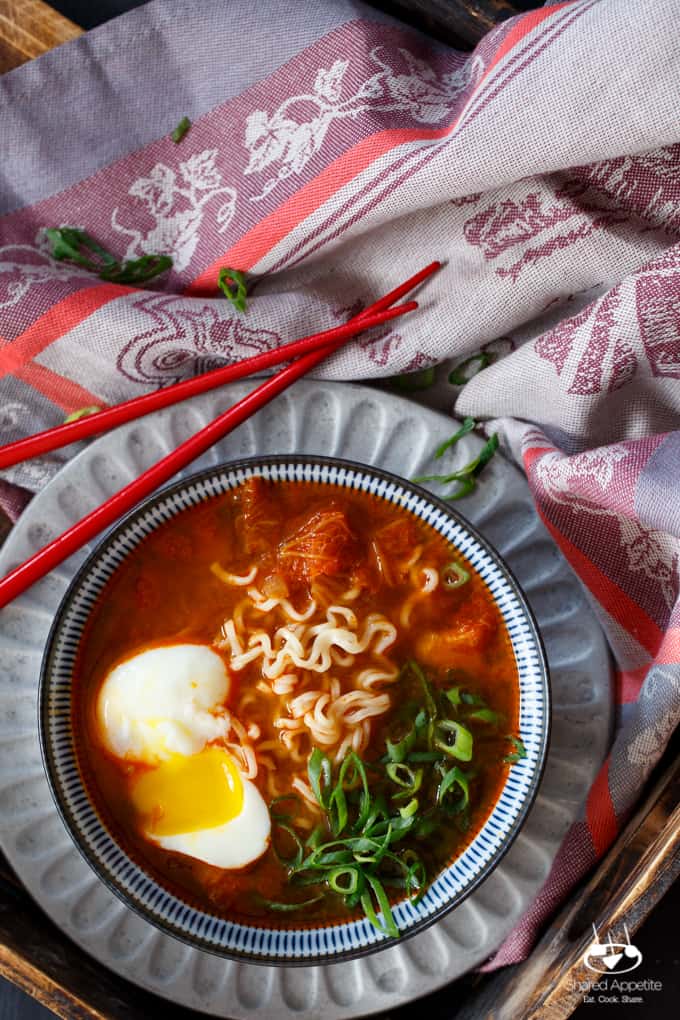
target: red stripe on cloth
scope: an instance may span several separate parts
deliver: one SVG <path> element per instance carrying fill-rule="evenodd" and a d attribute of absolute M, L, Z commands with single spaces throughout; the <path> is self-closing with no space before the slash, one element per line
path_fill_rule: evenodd
<path fill-rule="evenodd" d="M 0 351 L 0 376 L 14 373 L 37 355 L 104 305 L 125 294 L 133 292 L 135 288 L 116 284 L 104 283 L 86 286 L 60 300 L 15 339 L 7 342 Z"/>
<path fill-rule="evenodd" d="M 373 162 L 400 144 L 414 140 L 428 140 L 442 138 L 454 128 L 456 123 L 437 130 L 405 129 L 387 129 L 362 140 L 332 163 L 285 201 L 271 214 L 259 222 L 237 241 L 227 252 L 208 267 L 185 288 L 185 294 L 214 297 L 218 270 L 226 265 L 246 272 L 297 226 L 338 191 L 366 169 Z"/>
<path fill-rule="evenodd" d="M 640 689 L 649 670 L 651 663 L 645 665 L 632 670 L 621 670 L 616 672 L 615 681 L 616 699 L 618 704 L 628 704 L 637 701 Z"/>
<path fill-rule="evenodd" d="M 545 20 L 560 10 L 573 5 L 577 0 L 566 0 L 548 8 L 541 8 L 521 16 L 517 23 L 504 39 L 485 73 L 485 79 L 491 71 L 508 52 L 530 32 Z"/>
<path fill-rule="evenodd" d="M 676 627 L 670 627 L 665 634 L 661 646 L 658 651 L 655 660 L 657 664 L 673 664 L 680 663 L 680 628 Z"/>
<path fill-rule="evenodd" d="M 454 130 L 460 120 L 462 112 L 454 121 L 440 129 L 388 129 L 364 139 L 348 150 L 267 217 L 258 223 L 217 260 L 199 274 L 185 289 L 187 295 L 214 296 L 216 277 L 221 267 L 228 266 L 247 272 L 289 233 L 343 187 L 393 148 L 410 141 L 424 141 L 444 138 Z M 517 25 L 503 42 L 493 61 L 478 84 L 476 90 L 468 99 L 468 105 L 491 70 L 503 56 L 544 20 L 552 16 L 558 11 L 573 4 L 577 0 L 566 0 L 556 6 L 532 12 L 522 17 Z"/>
<path fill-rule="evenodd" d="M 522 456 L 526 471 L 528 474 L 529 468 L 533 466 L 534 461 L 544 454 L 557 452 L 554 446 L 549 446 L 545 447 L 533 447 L 525 451 Z"/>
<path fill-rule="evenodd" d="M 616 837 L 618 830 L 618 822 L 609 787 L 608 778 L 610 760 L 609 756 L 602 766 L 592 786 L 586 802 L 586 817 L 595 852 L 598 858 L 604 854 Z"/>
<path fill-rule="evenodd" d="M 537 507 L 539 515 L 552 535 L 567 559 L 581 579 L 607 612 L 651 655 L 655 655 L 661 644 L 663 637 L 663 632 L 651 617 L 614 582 L 608 577 L 550 522 L 542 511 Z"/>
<path fill-rule="evenodd" d="M 47 397 L 49 400 L 68 414 L 81 408 L 100 403 L 99 398 L 73 381 L 68 379 L 37 363 L 33 362 L 16 369 L 12 374 Z"/>

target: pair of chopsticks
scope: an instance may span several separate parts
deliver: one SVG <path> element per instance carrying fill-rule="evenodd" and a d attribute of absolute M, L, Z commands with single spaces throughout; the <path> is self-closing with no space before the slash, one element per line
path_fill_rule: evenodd
<path fill-rule="evenodd" d="M 10 444 L 0 449 L 0 468 L 96 434 L 189 397 L 289 360 L 294 360 L 168 454 L 0 580 L 0 609 L 92 539 L 220 440 L 340 347 L 350 337 L 414 310 L 419 305 L 414 301 L 391 307 L 441 266 L 439 262 L 433 262 L 343 325 L 293 342 L 238 363 L 215 370 Z"/>

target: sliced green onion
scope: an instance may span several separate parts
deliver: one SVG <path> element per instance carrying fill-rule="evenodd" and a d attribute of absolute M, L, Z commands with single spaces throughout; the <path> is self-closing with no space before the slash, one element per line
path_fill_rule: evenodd
<path fill-rule="evenodd" d="M 468 777 L 456 766 L 455 766 L 445 773 L 440 784 L 437 795 L 438 804 L 443 804 L 446 796 L 456 786 L 460 789 L 461 793 L 457 800 L 450 806 L 453 811 L 463 810 L 468 806 L 469 800 L 469 790 Z"/>
<path fill-rule="evenodd" d="M 427 837 L 437 828 L 438 822 L 432 817 L 424 817 L 418 820 L 413 830 L 415 837 L 419 839 Z"/>
<path fill-rule="evenodd" d="M 503 757 L 503 762 L 506 763 L 513 764 L 527 757 L 526 749 L 521 739 L 512 735 L 508 735 L 508 738 L 511 742 L 515 750 L 511 753 Z"/>
<path fill-rule="evenodd" d="M 218 286 L 224 295 L 239 312 L 245 312 L 246 308 L 247 287 L 245 274 L 241 271 L 229 268 L 222 268 L 219 273 L 218 278 Z"/>
<path fill-rule="evenodd" d="M 475 489 L 477 477 L 492 457 L 498 448 L 499 442 L 497 434 L 493 434 L 487 441 L 477 457 L 463 467 L 452 473 L 417 477 L 412 480 L 420 483 L 436 481 L 442 484 L 447 484 L 453 481 L 458 482 L 458 487 L 442 497 L 448 500 L 457 500 L 467 495 Z"/>
<path fill-rule="evenodd" d="M 461 428 L 448 439 L 441 444 L 436 450 L 434 455 L 437 459 L 442 457 L 445 452 L 462 438 L 469 433 L 476 427 L 476 423 L 474 419 L 470 417 L 466 417 L 463 421 Z"/>
<path fill-rule="evenodd" d="M 305 847 L 313 850 L 319 847 L 325 834 L 325 828 L 321 825 L 317 825 L 312 831 L 305 842 Z"/>
<path fill-rule="evenodd" d="M 93 405 L 84 407 L 70 413 L 64 420 L 64 424 L 70 423 L 99 412 L 102 411 L 102 407 L 97 405 Z"/>
<path fill-rule="evenodd" d="M 459 483 L 458 488 L 442 496 L 442 498 L 448 501 L 455 501 L 468 495 L 476 489 L 476 481 L 474 477 L 464 477 L 466 478 L 457 479 Z"/>
<path fill-rule="evenodd" d="M 485 700 L 479 695 L 462 688 L 461 695 L 461 699 L 466 705 L 470 705 L 483 707 L 487 706 Z"/>
<path fill-rule="evenodd" d="M 453 706 L 458 707 L 461 703 L 462 698 L 461 693 L 461 689 L 458 685 L 449 689 L 444 692 L 445 696 Z"/>
<path fill-rule="evenodd" d="M 435 368 L 431 367 L 424 370 L 411 373 L 402 374 L 394 377 L 391 380 L 392 386 L 405 392 L 417 392 L 428 388 L 435 382 Z"/>
<path fill-rule="evenodd" d="M 418 809 L 418 799 L 414 797 L 406 805 L 399 808 L 400 816 L 404 819 L 410 819 L 414 816 Z"/>
<path fill-rule="evenodd" d="M 414 770 L 405 763 L 401 763 L 391 762 L 386 765 L 386 772 L 389 777 L 394 783 L 410 793 L 416 793 L 421 786 L 423 775 L 423 768 Z"/>
<path fill-rule="evenodd" d="M 427 881 L 427 876 L 425 866 L 423 862 L 415 852 L 411 850 L 406 850 L 403 855 L 403 863 L 408 866 L 404 884 L 406 892 L 414 906 L 418 903 L 426 891 Z"/>
<path fill-rule="evenodd" d="M 440 735 L 435 736 L 434 745 L 448 755 L 462 761 L 470 761 L 472 757 L 473 741 L 472 733 L 460 723 L 452 720 L 440 720 L 436 725 L 436 729 Z"/>
<path fill-rule="evenodd" d="M 169 255 L 148 253 L 135 260 L 127 260 L 122 263 L 83 229 L 65 226 L 58 228 L 49 228 L 44 232 L 51 247 L 50 255 L 55 259 L 70 261 L 98 274 L 102 280 L 123 284 L 139 284 L 147 281 L 171 267 L 173 262 Z"/>
<path fill-rule="evenodd" d="M 422 763 L 431 763 L 441 760 L 442 756 L 439 752 L 433 751 L 415 751 L 410 753 L 406 762 L 415 764 Z"/>
<path fill-rule="evenodd" d="M 457 589 L 467 583 L 470 579 L 470 573 L 458 563 L 454 561 L 442 568 L 440 576 L 444 587 L 449 590 Z"/>
<path fill-rule="evenodd" d="M 302 901 L 294 903 L 286 902 L 273 901 L 257 895 L 257 902 L 268 909 L 279 912 L 292 912 L 309 907 L 323 899 L 324 897 L 323 893 L 312 898 Z"/>
<path fill-rule="evenodd" d="M 367 873 L 365 877 L 375 897 L 379 908 L 383 915 L 383 923 L 381 923 L 375 911 L 369 891 L 365 890 L 361 898 L 361 904 L 370 923 L 380 932 L 395 938 L 399 938 L 399 931 L 396 925 L 387 896 L 381 883 L 376 877 Z"/>
<path fill-rule="evenodd" d="M 58 228 L 48 228 L 45 232 L 45 236 L 51 247 L 50 254 L 56 260 L 62 260 L 71 261 L 95 272 L 99 271 L 104 267 L 118 265 L 118 260 L 85 231 L 79 228 L 65 226 Z M 99 257 L 100 262 L 93 260 L 85 252 L 89 252 Z"/>
<path fill-rule="evenodd" d="M 312 752 L 308 761 L 308 775 L 313 793 L 318 803 L 325 811 L 328 807 L 328 800 L 332 778 L 332 767 L 330 759 L 319 748 L 315 747 Z"/>
<path fill-rule="evenodd" d="M 331 871 L 328 875 L 326 880 L 333 891 L 343 895 L 351 895 L 357 891 L 359 884 L 359 872 L 357 868 L 353 867 L 340 867 Z"/>
<path fill-rule="evenodd" d="M 191 122 L 188 116 L 183 116 L 171 134 L 171 138 L 174 143 L 178 143 L 182 140 L 189 130 L 191 126 Z"/>
<path fill-rule="evenodd" d="M 408 754 L 415 743 L 417 734 L 414 726 L 401 740 L 395 743 L 388 739 L 386 741 L 386 756 L 389 762 L 399 763 L 404 762 Z"/>
<path fill-rule="evenodd" d="M 290 818 L 290 813 L 283 814 L 274 810 L 276 806 L 285 802 L 294 802 L 296 806 L 301 804 L 301 797 L 296 793 L 290 793 L 288 794 L 279 795 L 270 801 L 269 810 L 272 818 L 276 820 L 281 819 L 285 820 Z"/>
<path fill-rule="evenodd" d="M 409 665 L 411 670 L 417 678 L 422 688 L 425 702 L 425 708 L 428 718 L 428 722 L 436 718 L 437 714 L 437 708 L 432 686 L 419 664 L 414 660 L 410 660 Z"/>
<path fill-rule="evenodd" d="M 121 264 L 106 267 L 98 274 L 101 279 L 114 283 L 135 285 L 147 282 L 153 278 L 171 268 L 173 264 L 172 258 L 166 254 L 146 254 L 135 260 L 128 260 Z"/>
<path fill-rule="evenodd" d="M 449 382 L 454 385 L 463 386 L 480 371 L 486 367 L 491 363 L 491 356 L 484 352 L 479 352 L 463 361 L 452 370 L 449 375 Z M 470 365 L 477 365 L 474 371 L 468 371 Z"/>
<path fill-rule="evenodd" d="M 273 820 L 278 829 L 282 830 L 287 833 L 292 840 L 296 848 L 295 855 L 291 858 L 287 858 L 282 855 L 277 847 L 274 839 L 272 837 L 272 847 L 277 857 L 282 864 L 289 869 L 294 870 L 299 868 L 302 864 L 304 857 L 304 848 L 301 839 L 292 827 L 274 816 Z"/>
<path fill-rule="evenodd" d="M 486 723 L 492 725 L 499 725 L 503 722 L 505 718 L 503 714 L 494 711 L 488 708 L 484 707 L 475 710 L 467 715 L 468 720 Z"/>
<path fill-rule="evenodd" d="M 371 808 L 371 798 L 365 766 L 362 759 L 352 750 L 346 755 L 341 766 L 338 778 L 338 784 L 346 791 L 352 790 L 359 784 L 361 788 L 358 816 L 353 827 L 355 831 L 361 831 L 370 814 Z"/>
<path fill-rule="evenodd" d="M 338 782 L 332 792 L 330 797 L 327 811 L 333 835 L 338 836 L 343 832 L 348 820 L 348 814 L 347 799 L 342 785 Z"/>

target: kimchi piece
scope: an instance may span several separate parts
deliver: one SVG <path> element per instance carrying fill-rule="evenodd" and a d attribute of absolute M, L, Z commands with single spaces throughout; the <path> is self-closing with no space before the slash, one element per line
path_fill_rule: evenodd
<path fill-rule="evenodd" d="M 464 604 L 456 615 L 451 625 L 445 629 L 425 630 L 416 641 L 416 651 L 420 661 L 429 666 L 443 668 L 463 665 L 474 660 L 474 654 L 485 650 L 495 634 L 497 627 L 497 618 L 492 607 L 485 598 L 475 593 Z"/>
<path fill-rule="evenodd" d="M 241 516 L 240 522 L 243 547 L 249 554 L 261 554 L 269 552 L 276 545 L 280 522 L 275 503 L 271 496 L 269 484 L 259 477 L 252 477 L 246 480 L 239 491 Z"/>
<path fill-rule="evenodd" d="M 291 537 L 279 547 L 279 562 L 282 572 L 296 579 L 310 582 L 320 576 L 332 576 L 348 573 L 359 556 L 360 544 L 350 526 L 345 512 L 339 508 L 331 506 L 314 512 Z"/>

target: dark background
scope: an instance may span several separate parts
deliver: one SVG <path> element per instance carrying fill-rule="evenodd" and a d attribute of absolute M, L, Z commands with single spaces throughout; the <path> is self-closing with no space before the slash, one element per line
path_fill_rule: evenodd
<path fill-rule="evenodd" d="M 680 940 L 678 936 L 678 915 L 680 911 L 680 885 L 676 883 L 638 933 L 634 941 L 643 954 L 643 964 L 635 973 L 636 978 L 663 981 L 663 992 L 646 994 L 646 1005 L 584 1005 L 573 1014 L 574 1020 L 588 1020 L 594 1018 L 608 1020 L 673 1020 L 680 1015 L 677 993 L 680 987 Z M 145 0 L 53 0 L 50 5 L 84 28 L 89 29 L 141 4 Z M 15 988 L 0 979 L 0 1020 L 53 1020 L 53 1014 Z M 429 1020 L 450 1020 L 450 990 L 443 990 L 414 1004 L 392 1012 L 387 1020 L 418 1020 L 426 1013 Z M 513 0 L 514 8 L 530 10 L 542 5 L 534 0 Z M 149 1020 L 161 1020 L 165 1012 L 163 1002 L 159 1000 L 158 1009 L 149 1014 Z M 383 0 L 374 5 L 390 11 L 390 3 Z M 297 0 L 301 3 L 311 3 L 315 0 Z"/>

